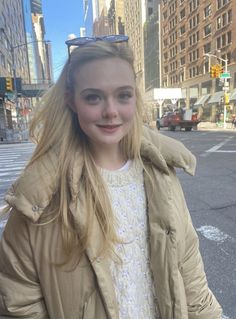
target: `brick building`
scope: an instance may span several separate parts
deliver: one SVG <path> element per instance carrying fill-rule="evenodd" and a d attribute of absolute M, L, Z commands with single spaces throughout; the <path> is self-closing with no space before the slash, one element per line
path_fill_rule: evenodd
<path fill-rule="evenodd" d="M 221 102 L 223 93 L 222 88 L 223 82 L 219 79 L 211 78 L 209 72 L 211 65 L 221 63 L 224 69 L 228 69 L 232 78 L 228 80 L 230 91 L 231 113 L 235 112 L 236 92 L 236 35 L 235 31 L 236 19 L 236 0 L 193 0 L 189 1 L 183 0 L 162 0 L 161 4 L 162 44 L 162 87 L 181 87 L 184 99 L 180 103 L 187 107 L 199 106 L 203 108 L 208 120 L 214 121 L 218 112 L 221 112 L 222 107 Z"/>

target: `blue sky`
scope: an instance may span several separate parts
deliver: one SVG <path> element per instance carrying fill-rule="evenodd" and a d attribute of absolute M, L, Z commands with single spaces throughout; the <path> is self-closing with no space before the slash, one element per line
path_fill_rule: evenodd
<path fill-rule="evenodd" d="M 56 80 L 67 58 L 67 49 L 65 44 L 65 40 L 67 39 L 68 35 L 74 33 L 79 37 L 80 29 L 83 25 L 83 21 L 82 0 L 68 0 L 64 1 L 52 0 L 42 0 L 42 6 L 44 18 L 45 28 L 46 33 L 45 36 L 45 40 L 50 40 L 52 45 L 53 67 L 53 71 L 55 79 Z"/>

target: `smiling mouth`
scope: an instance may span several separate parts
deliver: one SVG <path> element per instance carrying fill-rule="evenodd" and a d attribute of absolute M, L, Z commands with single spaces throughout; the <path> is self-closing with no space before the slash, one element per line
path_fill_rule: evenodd
<path fill-rule="evenodd" d="M 100 124 L 96 126 L 99 126 L 97 127 L 108 129 L 114 129 L 121 126 L 121 124 L 111 125 L 102 125 Z"/>

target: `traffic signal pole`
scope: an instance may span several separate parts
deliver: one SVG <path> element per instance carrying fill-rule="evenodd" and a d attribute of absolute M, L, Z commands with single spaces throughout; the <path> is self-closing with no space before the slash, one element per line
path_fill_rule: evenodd
<path fill-rule="evenodd" d="M 224 130 L 226 127 L 226 115 L 227 117 L 226 108 L 226 95 L 229 89 L 228 84 L 229 84 L 226 77 L 225 79 L 224 77 L 224 84 L 223 88 L 224 92 Z M 226 60 L 221 59 L 225 62 L 225 73 L 228 73 L 228 62 L 227 58 Z"/>
<path fill-rule="evenodd" d="M 227 117 L 226 107 L 228 96 L 226 100 L 226 95 L 228 94 L 229 88 L 229 82 L 226 80 L 229 78 L 224 78 L 223 93 L 224 91 L 224 112 L 223 123 L 223 127 L 226 128 L 226 115 Z M 207 53 L 203 55 L 206 56 L 209 58 L 209 68 L 211 71 L 211 57 L 214 57 L 219 60 L 224 62 L 224 72 L 227 73 L 228 73 L 228 60 L 217 56 L 213 54 Z"/>

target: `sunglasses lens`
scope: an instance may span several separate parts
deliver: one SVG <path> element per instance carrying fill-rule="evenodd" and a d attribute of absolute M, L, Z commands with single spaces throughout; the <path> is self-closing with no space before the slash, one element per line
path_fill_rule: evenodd
<path fill-rule="evenodd" d="M 65 45 L 72 46 L 78 46 L 83 45 L 87 43 L 96 41 L 96 39 L 91 37 L 79 37 L 81 38 L 76 38 L 69 40 L 68 39 L 65 43 L 67 44 Z"/>
<path fill-rule="evenodd" d="M 104 41 L 111 42 L 115 43 L 124 42 L 128 41 L 129 37 L 125 35 L 112 35 L 108 36 L 105 36 L 103 39 Z"/>

